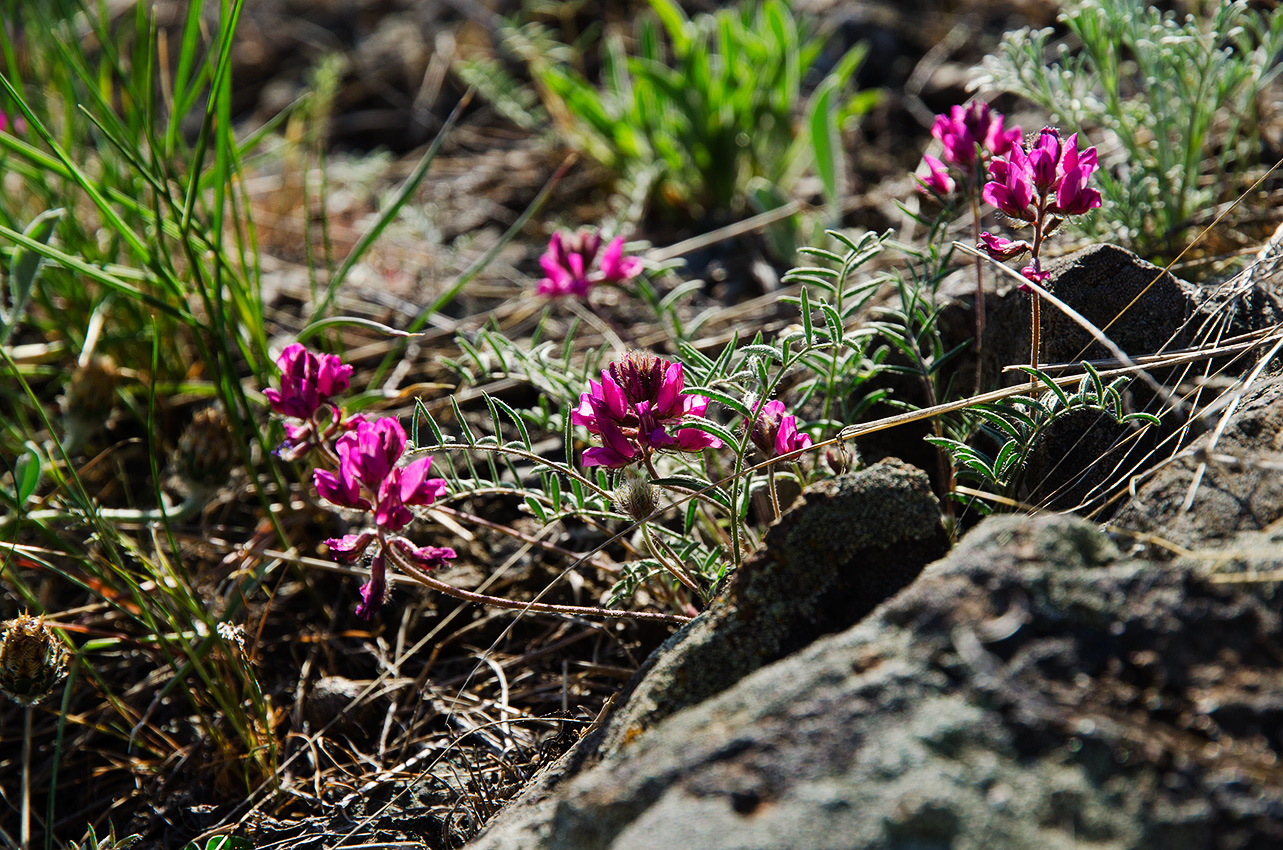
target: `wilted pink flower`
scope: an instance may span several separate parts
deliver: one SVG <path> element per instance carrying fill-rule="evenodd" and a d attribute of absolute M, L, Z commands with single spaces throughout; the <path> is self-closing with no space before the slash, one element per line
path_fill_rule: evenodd
<path fill-rule="evenodd" d="M 919 183 L 919 188 L 940 195 L 950 195 L 954 190 L 957 184 L 949 174 L 947 168 L 943 162 L 937 158 L 928 154 L 924 155 L 923 162 L 927 168 L 927 174 L 924 176 L 920 174 L 915 175 Z"/>
<path fill-rule="evenodd" d="M 703 417 L 709 402 L 707 397 L 683 394 L 684 384 L 681 364 L 668 362 L 648 352 L 634 350 L 621 361 L 611 363 L 601 373 L 601 381 L 590 380 L 590 390 L 582 394 L 578 408 L 572 414 L 572 420 L 602 438 L 603 445 L 585 450 L 583 465 L 617 468 L 639 459 L 648 459 L 651 452 L 657 449 L 692 452 L 721 446 L 720 440 L 698 429 L 681 427 L 682 420 L 688 416 Z"/>
<path fill-rule="evenodd" d="M 602 239 L 597 231 L 583 230 L 569 237 L 559 231 L 552 236 L 548 248 L 539 260 L 546 276 L 538 284 L 537 293 L 549 297 L 568 295 L 585 297 L 598 282 L 621 283 L 640 274 L 642 267 L 641 259 L 623 256 L 623 237 L 617 237 L 611 241 L 597 261 Z"/>
<path fill-rule="evenodd" d="M 415 517 L 408 507 L 432 505 L 447 487 L 443 479 L 426 477 L 432 462 L 430 457 L 421 458 L 403 466 L 397 465 L 405 451 L 407 439 L 403 428 L 395 418 L 385 417 L 373 422 L 361 420 L 352 431 L 341 436 L 335 446 L 340 459 L 338 472 L 319 469 L 314 471 L 314 483 L 321 497 L 337 505 L 372 512 L 375 528 L 326 541 L 337 562 L 355 564 L 371 544 L 376 544 L 371 579 L 362 589 L 362 603 L 356 612 L 367 619 L 382 605 L 386 592 L 386 560 L 389 544 L 395 547 L 391 557 L 406 559 L 422 569 L 430 569 L 455 556 L 454 550 L 443 547 L 416 547 L 409 541 L 393 534 L 405 528 Z"/>
<path fill-rule="evenodd" d="M 398 551 L 421 569 L 430 570 L 444 565 L 445 560 L 456 558 L 456 551 L 449 547 L 437 547 L 431 546 L 417 547 L 403 537 L 393 537 L 390 541 Z"/>
<path fill-rule="evenodd" d="M 977 247 L 985 251 L 993 258 L 1004 261 L 1031 250 L 1032 246 L 1028 242 L 1021 240 L 1015 241 L 1002 238 L 985 231 L 980 234 L 980 241 Z"/>
<path fill-rule="evenodd" d="M 752 441 L 767 457 L 775 457 L 808 448 L 813 444 L 810 436 L 797 430 L 796 417 L 785 413 L 785 407 L 782 401 L 772 400 L 763 405 L 755 405 L 754 411 L 758 413 L 756 423 L 750 435 Z"/>

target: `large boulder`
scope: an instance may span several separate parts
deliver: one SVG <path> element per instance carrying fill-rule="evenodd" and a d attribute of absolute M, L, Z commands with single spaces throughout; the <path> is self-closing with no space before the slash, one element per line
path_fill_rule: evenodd
<path fill-rule="evenodd" d="M 492 830 L 482 847 L 524 847 L 524 828 L 539 832 L 556 789 L 565 778 L 614 753 L 629 750 L 667 718 L 731 688 L 751 673 L 807 646 L 817 638 L 847 629 L 916 577 L 925 565 L 942 556 L 949 546 L 937 502 L 923 473 L 895 459 L 818 483 L 805 491 L 803 500 L 769 529 L 761 548 L 740 567 L 707 610 L 653 653 L 615 702 L 616 709 L 562 759 L 538 776 L 502 817 L 509 826 Z"/>
<path fill-rule="evenodd" d="M 1283 255 L 1277 240 L 1271 240 L 1245 270 L 1216 283 L 1194 284 L 1179 279 L 1122 248 L 1107 244 L 1095 244 L 1048 265 L 1048 289 L 1107 335 L 1124 352 L 1134 359 L 1200 348 L 1209 350 L 1229 340 L 1283 323 L 1283 305 L 1279 299 L 1278 260 Z M 1182 382 L 1249 372 L 1257 354 L 1240 350 L 1172 366 L 1148 365 L 1148 379 L 1134 378 L 1126 394 L 1129 407 L 1162 416 L 1163 425 L 1140 434 L 1135 425 L 1120 425 L 1101 413 L 1081 412 L 1057 420 L 1042 434 L 1022 477 L 1020 496 L 1026 502 L 1064 510 L 1105 507 L 1133 473 L 1170 455 L 1171 435 L 1187 425 L 1187 411 L 1171 411 L 1171 401 Z M 1029 362 L 1029 295 L 1012 291 L 995 300 L 985 352 L 988 374 L 996 378 L 1001 367 Z M 1041 311 L 1041 364 L 1072 364 L 1083 360 L 1110 361 L 1114 355 L 1078 323 L 1048 303 Z M 1008 384 L 1024 379 L 1022 373 L 1008 373 Z"/>
<path fill-rule="evenodd" d="M 629 743 L 542 792 L 541 805 L 515 818 L 502 817 L 470 847 L 641 850 L 679 847 L 832 850 L 1020 847 L 1065 848 L 1274 848 L 1283 845 L 1283 650 L 1277 606 L 1238 588 L 1208 581 L 1198 569 L 1122 559 L 1113 543 L 1094 527 L 1070 517 L 993 517 L 974 530 L 948 558 L 929 567 L 916 582 L 854 627 L 826 638 L 639 732 Z"/>

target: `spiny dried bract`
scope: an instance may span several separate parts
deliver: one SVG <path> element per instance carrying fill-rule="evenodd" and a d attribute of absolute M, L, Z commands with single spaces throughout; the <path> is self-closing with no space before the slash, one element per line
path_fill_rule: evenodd
<path fill-rule="evenodd" d="M 3 635 L 0 639 L 0 689 L 12 699 L 22 705 L 31 706 L 45 698 L 65 675 L 68 653 L 62 642 L 44 622 L 42 617 L 32 617 L 24 613 L 15 619 L 5 623 Z"/>
<path fill-rule="evenodd" d="M 175 458 L 175 469 L 182 480 L 190 486 L 203 489 L 215 488 L 226 482 L 239 454 L 226 413 L 221 407 L 211 406 L 197 412 L 180 438 Z"/>

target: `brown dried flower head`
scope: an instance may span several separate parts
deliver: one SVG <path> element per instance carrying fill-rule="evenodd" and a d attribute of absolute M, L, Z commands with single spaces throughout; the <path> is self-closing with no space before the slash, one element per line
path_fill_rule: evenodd
<path fill-rule="evenodd" d="M 177 473 L 187 485 L 202 488 L 217 487 L 225 483 L 239 455 L 225 410 L 218 406 L 211 406 L 197 412 L 179 439 L 175 460 Z"/>
<path fill-rule="evenodd" d="M 0 689 L 15 701 L 24 706 L 31 706 L 45 698 L 65 675 L 68 653 L 63 643 L 43 621 L 43 616 L 32 617 L 25 613 L 4 624 L 4 632 L 0 639 Z"/>
<path fill-rule="evenodd" d="M 121 375 L 113 359 L 106 356 L 96 356 L 88 359 L 85 364 L 76 368 L 70 376 L 63 400 L 63 408 L 66 415 L 80 419 L 106 421 L 115 407 L 116 398 L 115 391 Z"/>

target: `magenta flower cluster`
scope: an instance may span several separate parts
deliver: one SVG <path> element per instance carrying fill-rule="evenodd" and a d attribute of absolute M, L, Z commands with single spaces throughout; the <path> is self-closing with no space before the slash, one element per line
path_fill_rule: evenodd
<path fill-rule="evenodd" d="M 419 547 L 397 534 L 415 518 L 410 507 L 430 505 L 446 490 L 445 480 L 427 477 L 432 460 L 428 456 L 399 466 L 407 444 L 406 432 L 396 418 L 385 417 L 371 422 L 358 414 L 345 418 L 331 399 L 349 388 L 353 368 L 334 355 L 316 355 L 297 343 L 286 348 L 276 360 L 281 372 L 279 387 L 263 390 L 272 410 L 286 417 L 287 438 L 276 453 L 286 459 L 296 459 L 315 447 L 337 462 L 337 471 L 314 469 L 313 481 L 319 495 L 335 505 L 365 511 L 373 515 L 374 527 L 325 541 L 337 562 L 354 565 L 374 543 L 370 580 L 361 589 L 362 600 L 356 614 L 367 619 L 381 607 L 387 596 L 387 559 L 422 570 L 430 570 L 457 556 L 449 547 Z"/>
<path fill-rule="evenodd" d="M 642 270 L 641 260 L 634 257 L 626 257 L 623 252 L 623 237 L 616 237 L 601 251 L 602 239 L 596 230 L 582 230 L 573 235 L 565 235 L 561 232 L 554 233 L 547 249 L 539 260 L 546 276 L 538 283 L 537 294 L 549 297 L 569 295 L 584 297 L 599 283 L 622 283 L 637 276 Z"/>
<path fill-rule="evenodd" d="M 703 417 L 709 403 L 708 397 L 684 393 L 682 364 L 666 361 L 649 352 L 633 351 L 619 362 L 612 362 L 601 373 L 601 381 L 590 380 L 590 390 L 581 395 L 579 406 L 572 412 L 572 420 L 601 438 L 602 446 L 585 450 L 582 465 L 619 468 L 641 460 L 649 467 L 651 454 L 656 450 L 693 452 L 722 446 L 721 440 L 700 430 L 682 424 L 687 417 Z"/>
<path fill-rule="evenodd" d="M 348 389 L 353 367 L 343 364 L 339 356 L 326 354 L 316 355 L 297 342 L 283 350 L 276 362 L 281 371 L 280 388 L 268 388 L 263 391 L 273 411 L 287 418 L 285 425 L 286 439 L 274 452 L 288 461 L 300 457 L 330 437 L 335 430 L 348 430 L 362 419 L 358 416 L 344 420 L 337 406 L 330 401 L 332 397 Z"/>
<path fill-rule="evenodd" d="M 785 404 L 778 400 L 772 400 L 763 405 L 759 402 L 753 408 L 758 417 L 750 435 L 751 440 L 768 458 L 777 457 L 808 448 L 813 444 L 810 436 L 797 430 L 796 416 L 786 414 Z"/>
<path fill-rule="evenodd" d="M 961 171 L 969 182 L 975 179 L 975 167 L 978 162 L 982 164 L 994 157 L 1006 155 L 1021 140 L 1022 132 L 1018 125 L 1005 129 L 1003 116 L 982 102 L 976 101 L 966 106 L 955 105 L 948 114 L 937 115 L 931 133 L 942 145 L 943 159 L 930 155 L 923 156 L 927 174 L 917 176 L 921 187 L 943 196 L 951 195 L 958 186 L 950 173 L 950 167 Z"/>
<path fill-rule="evenodd" d="M 1040 268 L 1039 255 L 1043 239 L 1057 228 L 1066 217 L 1085 213 L 1102 205 L 1100 191 L 1088 187 L 1091 177 L 1099 168 L 1096 147 L 1079 152 L 1076 132 L 1063 142 L 1055 128 L 1043 128 L 1033 147 L 1027 152 L 1023 144 L 1016 144 L 1005 158 L 995 158 L 989 167 L 991 181 L 984 186 L 982 198 L 1011 218 L 1034 226 L 1032 241 L 1003 239 L 988 232 L 981 233 L 979 247 L 996 259 L 1008 260 L 1027 251 L 1033 255 L 1031 264 L 1022 269 L 1022 274 L 1030 280 L 1041 283 L 1049 275 Z"/>
<path fill-rule="evenodd" d="M 354 431 L 340 437 L 335 447 L 340 459 L 338 472 L 320 469 L 314 470 L 314 483 L 319 494 L 328 501 L 339 506 L 367 511 L 374 516 L 375 528 L 325 541 L 337 561 L 348 564 L 356 563 L 371 544 L 376 544 L 371 564 L 371 579 L 361 589 L 362 603 L 357 610 L 358 615 L 367 618 L 377 611 L 387 597 L 386 558 L 390 555 L 423 570 L 430 570 L 455 557 L 455 551 L 447 547 L 417 547 L 408 540 L 395 534 L 415 518 L 409 506 L 429 506 L 447 489 L 445 480 L 427 477 L 432 461 L 426 456 L 400 467 L 398 463 L 405 451 L 407 440 L 404 429 L 396 418 L 384 417 L 373 422 L 361 421 Z"/>

